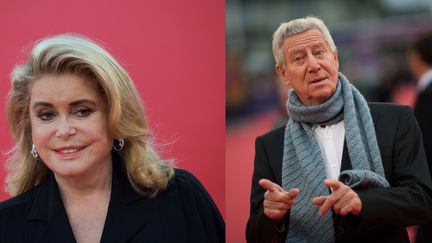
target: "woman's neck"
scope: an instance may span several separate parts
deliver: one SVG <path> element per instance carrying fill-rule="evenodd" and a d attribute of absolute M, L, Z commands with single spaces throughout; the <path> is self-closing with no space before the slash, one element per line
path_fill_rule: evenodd
<path fill-rule="evenodd" d="M 67 213 L 71 228 L 75 238 L 78 243 L 82 243 L 99 242 L 102 236 L 108 210 L 111 192 L 112 178 L 113 169 L 111 161 L 102 164 L 101 168 L 94 168 L 93 171 L 78 177 L 63 177 L 56 175 L 56 178 L 66 213 Z"/>
<path fill-rule="evenodd" d="M 59 189 L 63 202 L 64 200 L 65 205 L 73 201 L 82 201 L 88 198 L 99 197 L 104 196 L 102 197 L 110 196 L 112 180 L 112 165 L 111 161 L 110 161 L 97 168 L 95 168 L 87 173 L 77 176 L 62 176 L 55 174 L 55 178 L 58 184 Z"/>

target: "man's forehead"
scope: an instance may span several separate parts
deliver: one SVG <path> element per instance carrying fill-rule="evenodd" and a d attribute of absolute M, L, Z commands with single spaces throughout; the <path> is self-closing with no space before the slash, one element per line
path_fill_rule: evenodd
<path fill-rule="evenodd" d="M 285 50 L 289 50 L 290 52 L 293 50 L 302 49 L 306 47 L 311 47 L 323 45 L 328 45 L 320 31 L 318 30 L 313 29 L 308 31 L 297 34 L 289 37 L 284 40 L 284 48 Z"/>

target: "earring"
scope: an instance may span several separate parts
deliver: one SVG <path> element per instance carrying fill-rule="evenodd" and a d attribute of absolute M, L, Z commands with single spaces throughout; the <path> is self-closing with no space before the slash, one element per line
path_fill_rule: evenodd
<path fill-rule="evenodd" d="M 32 155 L 36 160 L 39 159 L 39 156 L 37 152 L 36 148 L 34 144 L 32 144 L 32 148 L 30 152 Z"/>
<path fill-rule="evenodd" d="M 114 150 L 118 151 L 118 152 L 122 150 L 124 146 L 124 142 L 125 143 L 123 138 L 116 138 L 118 139 L 114 139 L 113 144 L 113 146 Z"/>

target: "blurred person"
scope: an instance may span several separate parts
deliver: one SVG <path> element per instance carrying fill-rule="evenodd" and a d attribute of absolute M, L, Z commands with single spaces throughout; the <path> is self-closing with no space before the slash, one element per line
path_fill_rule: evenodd
<path fill-rule="evenodd" d="M 425 151 L 429 166 L 429 175 L 432 175 L 432 33 L 426 33 L 416 39 L 410 48 L 409 47 L 408 57 L 410 69 L 414 77 L 418 80 L 417 85 L 417 96 L 414 108 L 414 114 L 422 131 Z M 432 221 L 427 224 L 421 225 L 417 228 L 416 242 L 420 243 L 425 242 L 432 243 Z"/>
<path fill-rule="evenodd" d="M 313 17 L 306 17 L 282 23 L 273 35 L 273 52 L 276 62 L 276 71 L 282 82 L 292 87 L 288 96 L 287 108 L 289 119 L 286 125 L 256 138 L 254 169 L 252 183 L 250 216 L 247 224 L 246 237 L 249 242 L 409 242 L 406 226 L 422 223 L 432 219 L 432 183 L 427 171 L 427 164 L 422 142 L 421 132 L 409 107 L 382 103 L 367 103 L 361 94 L 339 70 L 338 53 L 328 29 L 321 19 Z"/>
<path fill-rule="evenodd" d="M 99 44 L 85 37 L 66 34 L 46 38 L 35 44 L 26 63 L 16 66 L 11 74 L 12 86 L 8 99 L 7 109 L 9 126 L 16 144 L 9 162 L 7 182 L 9 191 L 14 197 L 0 203 L 0 242 L 79 242 L 224 242 L 224 222 L 215 204 L 201 183 L 190 173 L 170 166 L 161 159 L 155 150 L 137 90 L 126 72 L 110 54 Z"/>

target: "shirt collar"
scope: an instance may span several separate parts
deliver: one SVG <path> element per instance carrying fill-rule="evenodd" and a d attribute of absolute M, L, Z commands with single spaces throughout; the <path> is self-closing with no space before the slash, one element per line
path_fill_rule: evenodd
<path fill-rule="evenodd" d="M 417 87 L 417 91 L 420 92 L 424 91 L 429 85 L 432 81 L 432 69 L 430 69 L 424 73 L 420 78 Z"/>

